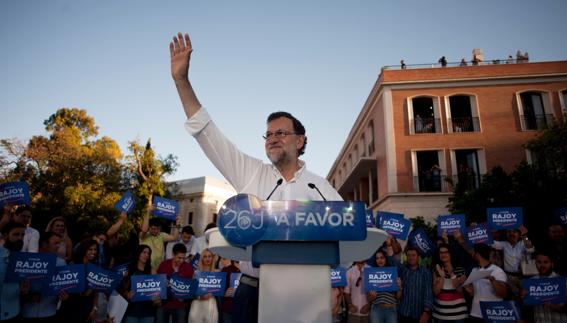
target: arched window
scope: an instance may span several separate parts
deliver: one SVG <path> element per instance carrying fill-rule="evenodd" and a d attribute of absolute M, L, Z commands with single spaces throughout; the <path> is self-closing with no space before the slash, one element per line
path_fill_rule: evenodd
<path fill-rule="evenodd" d="M 538 130 L 545 129 L 550 126 L 554 118 L 549 101 L 548 94 L 544 92 L 530 91 L 517 94 L 520 120 L 522 130 Z"/>
<path fill-rule="evenodd" d="M 425 96 L 419 96 L 419 97 L 408 98 L 408 114 L 410 126 L 409 133 L 412 134 L 435 133 L 442 133 L 440 118 L 438 99 L 433 97 Z"/>

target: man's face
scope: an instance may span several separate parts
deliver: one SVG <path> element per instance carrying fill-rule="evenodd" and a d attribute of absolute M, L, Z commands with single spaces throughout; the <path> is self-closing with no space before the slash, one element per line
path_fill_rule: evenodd
<path fill-rule="evenodd" d="M 561 243 L 565 236 L 565 232 L 563 228 L 559 225 L 553 225 L 549 227 L 548 232 L 549 237 L 553 242 L 557 243 Z"/>
<path fill-rule="evenodd" d="M 265 141 L 265 147 L 267 156 L 275 166 L 282 165 L 297 159 L 299 149 L 303 146 L 304 140 L 304 136 L 300 135 L 291 134 L 278 138 L 274 135 Z M 267 131 L 265 132 L 274 134 L 279 131 L 283 131 L 287 133 L 293 133 L 294 131 L 292 120 L 282 117 L 273 120 L 268 123 Z"/>
<path fill-rule="evenodd" d="M 51 253 L 57 254 L 61 242 L 61 238 L 57 236 L 53 236 L 49 239 L 48 244 L 48 252 Z"/>
<path fill-rule="evenodd" d="M 553 264 L 550 258 L 546 255 L 537 255 L 536 260 L 536 265 L 538 272 L 541 276 L 547 276 L 552 273 L 551 272 L 553 268 Z"/>
<path fill-rule="evenodd" d="M 514 244 L 518 242 L 520 238 L 520 233 L 516 230 L 508 230 L 507 233 L 507 239 L 509 242 Z"/>
<path fill-rule="evenodd" d="M 185 253 L 181 252 L 175 254 L 173 258 L 173 262 L 178 266 L 179 266 L 184 263 L 185 257 Z"/>
<path fill-rule="evenodd" d="M 14 216 L 14 221 L 25 225 L 28 226 L 30 225 L 31 221 L 32 215 L 30 211 L 26 210 Z"/>
<path fill-rule="evenodd" d="M 415 266 L 419 265 L 419 255 L 417 251 L 413 250 L 409 250 L 407 253 L 407 260 L 409 265 L 411 266 Z"/>
<path fill-rule="evenodd" d="M 8 250 L 13 251 L 21 251 L 21 250 L 23 246 L 23 240 L 25 232 L 25 228 L 14 228 L 8 232 L 7 238 L 5 242 L 5 246 Z"/>
<path fill-rule="evenodd" d="M 160 227 L 158 226 L 150 226 L 149 231 L 151 235 L 156 236 L 160 233 Z"/>
<path fill-rule="evenodd" d="M 184 243 L 188 243 L 191 239 L 192 235 L 188 233 L 182 233 L 182 240 Z"/>

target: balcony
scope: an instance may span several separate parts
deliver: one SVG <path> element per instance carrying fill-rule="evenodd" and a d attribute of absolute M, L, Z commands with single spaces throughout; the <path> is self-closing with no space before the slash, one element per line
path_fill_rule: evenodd
<path fill-rule="evenodd" d="M 419 118 L 419 117 L 413 120 L 413 126 L 412 131 L 413 129 L 413 134 L 436 133 L 440 133 L 441 131 L 441 126 L 440 119 L 438 118 Z"/>
<path fill-rule="evenodd" d="M 554 121 L 554 117 L 553 114 L 539 114 L 537 115 L 524 115 L 520 117 L 521 125 L 523 130 L 542 130 L 546 129 L 551 126 Z"/>
<path fill-rule="evenodd" d="M 359 184 L 360 180 L 369 176 L 369 172 L 372 170 L 376 171 L 377 167 L 377 162 L 376 158 L 365 157 L 361 157 L 356 163 L 351 170 L 347 173 L 343 182 L 338 185 L 337 190 L 341 195 L 345 196 L 349 193 L 353 191 Z"/>
<path fill-rule="evenodd" d="M 447 176 L 443 175 L 423 175 L 419 176 L 413 176 L 413 186 L 415 192 L 449 192 L 449 186 L 447 180 Z"/>
<path fill-rule="evenodd" d="M 479 175 L 464 173 L 464 172 L 453 176 L 452 178 L 454 187 L 460 186 L 459 187 L 459 189 L 464 190 L 476 189 L 479 188 L 481 182 L 482 176 L 483 175 Z"/>
<path fill-rule="evenodd" d="M 480 128 L 479 119 L 478 117 L 456 117 L 458 118 L 454 118 L 448 119 L 449 124 L 451 125 L 452 131 L 453 132 L 480 132 Z"/>

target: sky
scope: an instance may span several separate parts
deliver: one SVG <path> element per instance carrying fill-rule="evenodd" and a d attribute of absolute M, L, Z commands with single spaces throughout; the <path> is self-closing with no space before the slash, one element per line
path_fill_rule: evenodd
<path fill-rule="evenodd" d="M 43 121 L 62 107 L 86 109 L 99 127 L 99 136 L 109 136 L 118 142 L 124 154 L 129 142 L 138 138 L 143 144 L 150 137 L 157 154 L 178 156 L 178 171 L 166 180 L 177 180 L 205 176 L 223 177 L 206 158 L 195 141 L 184 129 L 185 116 L 170 74 L 168 43 L 178 31 L 190 33 L 194 50 L 191 61 L 190 78 L 199 99 L 223 132 L 244 152 L 267 162 L 261 135 L 266 131 L 265 119 L 272 112 L 281 110 L 291 112 L 306 126 L 309 142 L 304 156 L 308 169 L 322 176 L 327 175 L 379 75 L 381 66 L 398 64 L 402 58 L 408 64 L 432 63 L 445 55 L 450 62 L 471 59 L 472 48 L 481 48 L 486 59 L 505 58 L 519 49 L 529 53 L 531 61 L 567 60 L 567 45 L 565 41 L 567 0 L 479 0 L 475 1 L 445 0 L 404 0 L 400 1 L 366 0 L 341 1 L 333 0 L 240 1 L 216 0 L 201 1 L 91 0 L 1 0 L 0 5 L 0 138 L 17 138 L 26 143 L 32 135 L 46 135 Z"/>

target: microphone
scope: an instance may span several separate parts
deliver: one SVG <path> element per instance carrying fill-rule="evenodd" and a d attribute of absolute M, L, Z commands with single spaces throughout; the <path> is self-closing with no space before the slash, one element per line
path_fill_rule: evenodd
<path fill-rule="evenodd" d="M 315 184 L 312 183 L 308 183 L 308 187 L 312 189 L 315 189 L 323 199 L 324 201 L 328 201 L 327 200 L 320 191 Z"/>
<path fill-rule="evenodd" d="M 275 187 L 274 188 L 271 192 L 266 199 L 267 200 L 269 200 L 272 195 L 279 186 L 283 183 L 283 179 L 281 177 L 277 182 Z"/>

